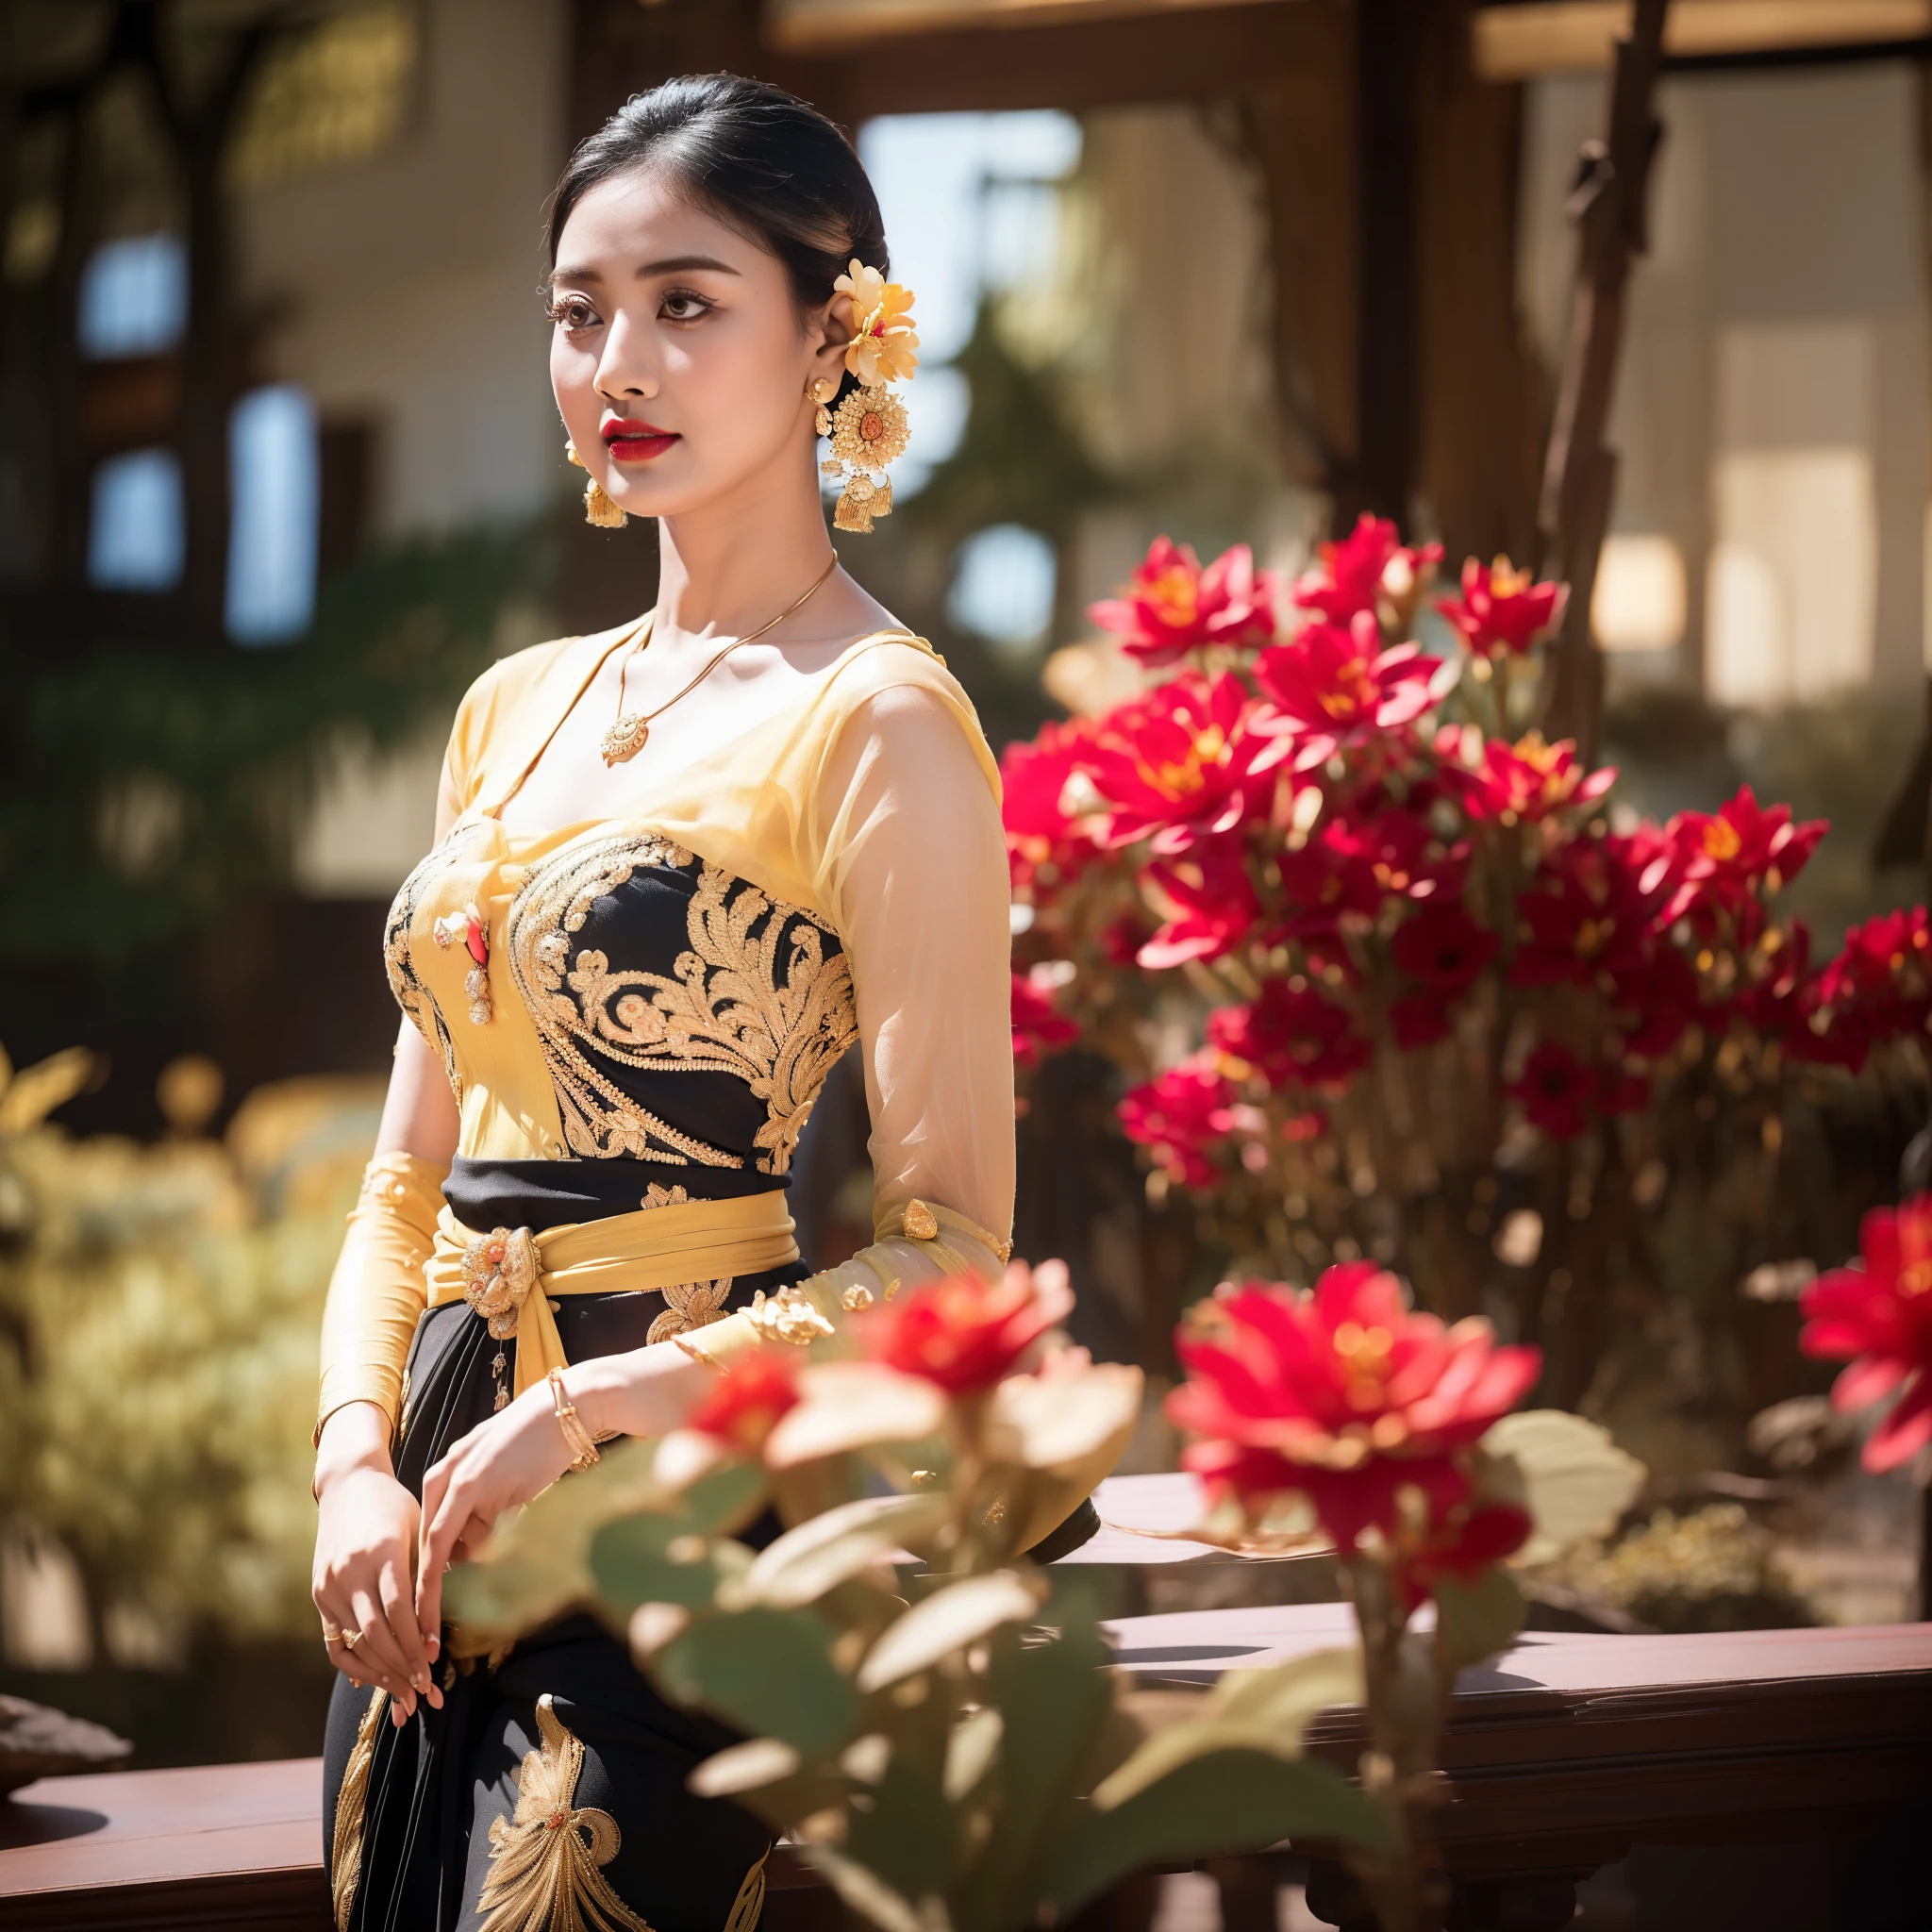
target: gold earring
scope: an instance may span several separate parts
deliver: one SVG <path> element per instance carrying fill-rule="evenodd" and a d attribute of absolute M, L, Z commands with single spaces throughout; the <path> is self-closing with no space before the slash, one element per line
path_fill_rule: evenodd
<path fill-rule="evenodd" d="M 628 513 L 616 504 L 594 477 L 587 477 L 583 497 L 586 523 L 603 528 L 623 528 L 628 524 Z M 575 448 L 573 441 L 566 440 L 566 454 L 568 460 L 577 468 L 587 468 Z"/>
<path fill-rule="evenodd" d="M 820 438 L 827 437 L 832 431 L 832 417 L 826 406 L 837 391 L 838 384 L 835 380 L 824 377 L 815 377 L 808 381 L 806 389 L 807 397 L 815 405 L 814 426 L 815 435 Z"/>
<path fill-rule="evenodd" d="M 834 528 L 850 533 L 871 533 L 875 519 L 891 513 L 891 483 L 882 473 L 907 448 L 909 427 L 904 404 L 881 384 L 853 391 L 830 416 L 831 456 L 820 465 L 824 475 L 848 477 L 835 508 Z"/>

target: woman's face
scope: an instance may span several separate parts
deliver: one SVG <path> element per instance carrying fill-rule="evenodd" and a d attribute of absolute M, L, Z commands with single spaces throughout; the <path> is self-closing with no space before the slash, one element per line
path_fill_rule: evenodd
<path fill-rule="evenodd" d="M 599 182 L 574 208 L 561 233 L 552 284 L 551 381 L 567 433 L 591 473 L 621 508 L 641 516 L 674 517 L 768 481 L 774 470 L 809 476 L 815 444 L 806 384 L 816 375 L 837 376 L 840 352 L 825 345 L 826 317 L 799 318 L 786 270 L 775 256 L 683 196 L 655 172 L 638 170 Z"/>

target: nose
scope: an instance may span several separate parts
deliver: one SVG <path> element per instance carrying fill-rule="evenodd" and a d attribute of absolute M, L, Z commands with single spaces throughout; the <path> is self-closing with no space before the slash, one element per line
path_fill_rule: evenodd
<path fill-rule="evenodd" d="M 658 393 L 659 380 L 649 330 L 635 326 L 621 308 L 607 330 L 596 376 L 597 392 L 611 402 L 626 398 L 651 399 Z"/>

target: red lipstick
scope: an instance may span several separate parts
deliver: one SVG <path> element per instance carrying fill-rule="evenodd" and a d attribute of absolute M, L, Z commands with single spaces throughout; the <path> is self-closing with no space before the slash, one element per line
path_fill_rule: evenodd
<path fill-rule="evenodd" d="M 632 419 L 616 418 L 606 421 L 600 432 L 613 459 L 622 463 L 649 461 L 662 455 L 680 440 L 676 433 L 664 431 L 649 424 Z"/>

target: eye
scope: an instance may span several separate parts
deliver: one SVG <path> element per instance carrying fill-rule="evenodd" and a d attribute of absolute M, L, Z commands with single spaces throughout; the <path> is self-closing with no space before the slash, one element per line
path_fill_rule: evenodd
<path fill-rule="evenodd" d="M 697 320 L 715 307 L 709 299 L 693 291 L 675 288 L 666 291 L 661 300 L 660 312 L 665 319 L 675 322 L 689 322 Z"/>
<path fill-rule="evenodd" d="M 561 293 L 553 297 L 546 308 L 546 313 L 552 322 L 570 333 L 575 333 L 598 325 L 601 320 L 586 297 L 578 293 Z"/>

